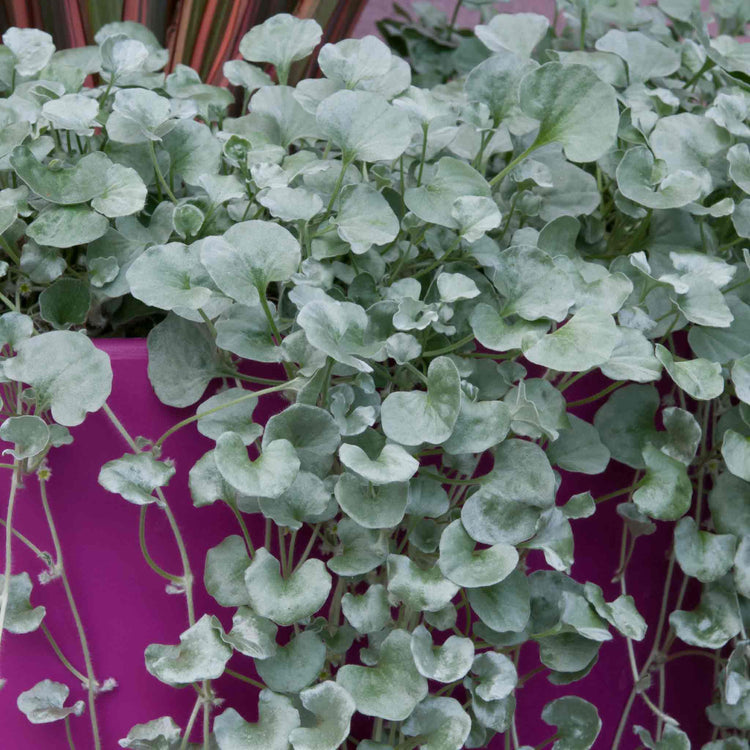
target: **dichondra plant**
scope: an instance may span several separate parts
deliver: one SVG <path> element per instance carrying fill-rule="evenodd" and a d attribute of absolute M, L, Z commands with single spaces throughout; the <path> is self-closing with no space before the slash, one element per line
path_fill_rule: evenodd
<path fill-rule="evenodd" d="M 322 37 L 316 22 L 280 15 L 251 30 L 223 73 L 239 94 L 203 83 L 188 66 L 164 75 L 165 54 L 150 33 L 133 23 L 112 23 L 96 33 L 97 45 L 58 52 L 43 31 L 10 28 L 0 47 L 0 175 L 2 402 L 1 438 L 8 443 L 0 635 L 43 629 L 88 699 L 69 703 L 69 686 L 45 679 L 17 697 L 30 722 L 91 720 L 92 747 L 101 747 L 96 708 L 100 693 L 117 687 L 96 672 L 75 598 L 47 497 L 50 455 L 91 412 L 104 408 L 128 452 L 100 468 L 99 484 L 127 502 L 167 515 L 184 570 L 172 573 L 145 559 L 186 602 L 187 615 L 169 642 L 145 650 L 145 670 L 163 683 L 197 690 L 191 716 L 137 716 L 122 748 L 187 748 L 202 725 L 200 748 L 330 750 L 339 747 L 451 750 L 487 746 L 499 732 L 506 748 L 521 748 L 525 729 L 514 720 L 517 689 L 539 672 L 570 691 L 541 712 L 555 750 L 587 750 L 602 730 L 596 706 L 576 696 L 576 682 L 595 668 L 601 643 L 624 639 L 633 689 L 610 744 L 616 749 L 635 731 L 646 748 L 689 748 L 690 740 L 663 703 L 670 661 L 700 649 L 716 662 L 710 750 L 746 748 L 750 721 L 750 286 L 750 71 L 747 46 L 735 38 L 748 22 L 746 3 L 717 3 L 719 34 L 710 39 L 706 18 L 692 0 L 660 0 L 658 5 L 560 0 L 555 24 L 536 14 L 497 14 L 490 3 L 476 1 L 484 21 L 471 33 L 422 6 L 422 24 L 402 24 L 391 36 L 416 70 L 375 37 L 323 45 L 317 57 L 323 77 L 285 86 L 291 65 L 311 55 Z M 129 434 L 109 405 L 111 363 L 90 336 L 148 332 L 149 380 L 162 403 L 195 410 L 163 434 Z M 196 430 L 216 444 L 188 470 L 193 504 L 226 503 L 237 518 L 237 531 L 192 564 L 170 507 L 171 435 Z M 607 590 L 572 575 L 576 522 L 615 502 L 623 525 L 621 564 Z M 665 596 L 658 621 L 645 622 L 627 570 L 640 538 L 664 523 L 670 527 Z M 35 571 L 18 571 L 12 551 L 24 543 L 43 560 L 42 584 L 64 586 L 81 642 L 83 664 L 67 661 L 46 628 Z M 14 526 L 15 498 L 21 482 L 38 485 L 55 552 L 44 553 Z M 246 666 L 229 672 L 257 689 L 257 723 L 226 705 L 212 685 L 238 653 Z M 602 475 L 613 461 L 632 468 L 631 482 L 610 492 L 565 492 L 565 475 Z M 192 591 L 199 576 L 218 605 L 213 613 L 196 611 Z M 287 400 L 265 424 L 254 421 L 254 408 L 265 397 Z M 538 652 L 540 668 L 518 675 L 520 650 Z M 644 701 L 653 725 L 633 728 L 629 710 Z M 654 646 L 644 660 L 632 644 L 645 639 Z"/>

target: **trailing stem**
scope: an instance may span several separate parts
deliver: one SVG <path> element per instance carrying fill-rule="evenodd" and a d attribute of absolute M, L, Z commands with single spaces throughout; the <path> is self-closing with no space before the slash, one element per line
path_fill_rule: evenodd
<path fill-rule="evenodd" d="M 74 620 L 84 659 L 86 674 L 85 684 L 87 689 L 89 714 L 95 750 L 100 750 L 101 746 L 95 700 L 98 684 L 95 677 L 91 655 L 84 627 L 79 613 L 65 569 L 61 546 L 49 504 L 46 491 L 46 478 L 43 471 L 38 474 L 41 501 L 52 539 L 55 552 L 55 566 L 60 576 L 68 603 Z"/>

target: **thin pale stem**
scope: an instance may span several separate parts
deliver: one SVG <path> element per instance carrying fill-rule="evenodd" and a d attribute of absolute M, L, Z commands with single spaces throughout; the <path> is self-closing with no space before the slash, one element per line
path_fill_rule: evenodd
<path fill-rule="evenodd" d="M 5 552 L 4 583 L 2 591 L 0 594 L 0 645 L 2 641 L 2 638 L 9 600 L 12 570 L 12 520 L 19 479 L 20 465 L 16 460 L 14 469 L 11 478 L 11 483 L 5 521 Z"/>
<path fill-rule="evenodd" d="M 192 626 L 195 622 L 195 612 L 192 592 L 193 576 L 185 544 L 175 518 L 160 487 L 156 491 L 173 533 L 180 557 L 183 570 L 182 582 L 183 582 L 187 608 L 189 625 Z"/>
<path fill-rule="evenodd" d="M 295 568 L 295 570 L 299 568 L 308 558 L 313 548 L 316 539 L 319 533 L 321 528 L 321 524 L 319 523 L 314 525 L 314 527 L 310 538 Z"/>
<path fill-rule="evenodd" d="M 178 203 L 177 199 L 165 179 L 158 164 L 158 162 L 154 146 L 153 141 L 149 140 L 148 142 L 149 152 L 156 177 L 162 189 L 173 203 Z"/>
<path fill-rule="evenodd" d="M 20 532 L 15 529 L 12 529 L 12 534 L 17 538 L 39 558 L 46 562 L 49 562 L 50 558 L 49 554 L 43 551 L 39 548 L 25 536 Z M 0 519 L 0 525 L 7 528 L 6 520 Z"/>
<path fill-rule="evenodd" d="M 250 555 L 254 557 L 255 549 L 253 544 L 246 524 L 242 514 L 235 503 L 227 500 L 226 503 L 231 510 L 240 526 L 246 546 Z"/>
<path fill-rule="evenodd" d="M 55 563 L 60 575 L 79 639 L 84 659 L 87 677 L 86 682 L 88 698 L 89 716 L 91 724 L 95 750 L 101 750 L 101 744 L 95 703 L 97 683 L 94 672 L 92 660 L 85 631 L 65 569 L 60 542 L 47 497 L 46 488 L 46 479 L 39 477 L 40 494 L 43 508 L 53 542 L 56 558 Z"/>
<path fill-rule="evenodd" d="M 233 670 L 225 667 L 224 674 L 231 676 L 238 680 L 251 685 L 260 689 L 265 689 L 266 686 L 262 683 L 244 675 Z"/>
<path fill-rule="evenodd" d="M 172 582 L 182 582 L 181 577 L 169 573 L 160 567 L 152 558 L 148 550 L 145 537 L 145 522 L 148 505 L 142 505 L 139 520 L 139 541 L 142 554 L 146 562 L 152 570 L 160 576 Z"/>
<path fill-rule="evenodd" d="M 288 381 L 288 382 L 257 391 L 250 391 L 246 394 L 221 405 L 194 415 L 181 421 L 174 425 L 158 438 L 154 444 L 154 448 L 159 449 L 168 438 L 179 430 L 201 418 L 238 404 L 252 398 L 259 398 L 264 395 L 277 392 L 288 389 L 295 381 Z"/>
<path fill-rule="evenodd" d="M 538 147 L 536 143 L 534 143 L 517 157 L 513 159 L 494 177 L 490 181 L 490 186 L 494 186 L 502 181 L 503 178 L 516 166 L 531 154 Z"/>
<path fill-rule="evenodd" d="M 180 750 L 186 750 L 189 742 L 189 738 L 198 716 L 204 698 L 199 694 L 189 718 L 180 745 Z"/>
<path fill-rule="evenodd" d="M 70 750 L 75 750 L 75 746 L 72 734 L 69 716 L 64 717 L 64 723 L 67 741 Z"/>
<path fill-rule="evenodd" d="M 83 684 L 87 684 L 87 677 L 72 665 L 62 651 L 54 638 L 45 624 L 42 621 L 40 628 L 50 644 L 54 652 L 63 665 Z"/>

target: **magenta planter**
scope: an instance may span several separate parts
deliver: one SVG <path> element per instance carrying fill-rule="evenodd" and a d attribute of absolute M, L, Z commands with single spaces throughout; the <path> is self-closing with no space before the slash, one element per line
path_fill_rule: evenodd
<path fill-rule="evenodd" d="M 146 566 L 138 546 L 139 509 L 97 486 L 100 465 L 127 452 L 128 447 L 103 413 L 95 413 L 73 431 L 75 443 L 52 451 L 49 499 L 58 528 L 69 578 L 87 632 L 97 679 L 116 678 L 117 690 L 100 696 L 97 703 L 103 748 L 114 748 L 132 725 L 169 714 L 183 727 L 196 698 L 192 688 L 177 690 L 157 681 L 145 670 L 143 653 L 148 643 L 175 643 L 187 624 L 184 597 L 165 593 L 165 583 Z M 31 725 L 15 706 L 17 695 L 47 677 L 71 687 L 70 702 L 87 698 L 84 690 L 56 658 L 40 629 L 28 635 L 4 635 L 0 675 L 8 680 L 0 695 L 2 748 L 64 750 L 68 747 L 62 723 Z M 577 694 L 597 704 L 604 726 L 595 748 L 609 749 L 632 684 L 624 638 L 617 637 L 602 647 L 599 661 L 590 675 L 572 686 L 553 687 L 542 674 L 532 677 L 519 692 L 517 724 L 521 742 L 534 746 L 555 731 L 538 718 L 545 702 L 565 694 Z M 194 574 L 196 613 L 217 613 L 228 627 L 232 611 L 220 608 L 204 591 L 202 578 L 206 550 L 238 531 L 235 519 L 223 504 L 194 509 L 187 486 L 188 469 L 213 443 L 190 426 L 169 439 L 164 455 L 175 459 L 177 471 L 166 494 L 186 541 Z M 147 377 L 147 354 L 144 340 L 103 340 L 96 343 L 111 356 L 115 383 L 109 404 L 132 434 L 155 438 L 190 411 L 169 408 L 157 401 Z M 599 508 L 594 517 L 573 522 L 577 551 L 572 576 L 600 584 L 609 600 L 620 592 L 611 579 L 618 562 L 621 528 L 614 501 Z M 709 739 L 711 730 L 703 712 L 711 696 L 713 672 L 709 659 L 684 657 L 669 665 L 665 709 L 678 719 L 696 745 Z M 635 652 L 640 665 L 648 653 L 660 603 L 672 525 L 662 523 L 657 534 L 639 539 L 627 583 L 651 629 Z M 47 606 L 46 625 L 72 663 L 83 671 L 81 649 L 59 580 L 43 586 L 34 580 L 32 604 Z M 41 511 L 36 477 L 30 477 L 18 496 L 13 526 L 45 551 L 53 548 Z M 156 562 L 171 573 L 181 571 L 174 539 L 160 509 L 153 507 L 147 511 L 147 543 Z M 596 496 L 629 483 L 631 470 L 614 462 L 603 477 L 565 475 L 558 502 L 589 488 Z M 255 689 L 227 675 L 214 683 L 217 693 L 248 720 L 255 720 Z M 630 728 L 637 723 L 653 728 L 653 718 L 640 700 L 635 703 L 621 748 L 631 750 L 640 744 Z M 16 539 L 13 571 L 29 571 L 33 579 L 45 566 Z M 87 714 L 70 720 L 78 750 L 93 747 Z M 528 645 L 523 648 L 520 671 L 522 675 L 539 664 L 536 646 Z M 281 399 L 263 399 L 255 414 L 261 422 L 283 406 Z M 238 671 L 251 673 L 251 660 L 239 654 L 229 664 Z M 255 543 L 262 544 L 262 524 L 249 524 Z M 541 553 L 534 552 L 529 559 L 531 566 L 544 566 Z M 597 405 L 580 408 L 579 415 L 590 418 Z M 10 472 L 4 471 L 0 478 L 6 497 Z M 571 388 L 573 399 L 582 397 L 581 385 Z M 505 747 L 500 736 L 490 746 Z"/>

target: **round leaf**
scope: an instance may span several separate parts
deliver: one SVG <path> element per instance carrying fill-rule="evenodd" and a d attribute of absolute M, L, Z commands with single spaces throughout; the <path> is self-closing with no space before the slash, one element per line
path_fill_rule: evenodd
<path fill-rule="evenodd" d="M 25 340 L 17 344 L 17 356 L 4 362 L 4 376 L 16 381 L 26 383 L 34 388 L 38 412 L 50 408 L 55 421 L 64 426 L 76 426 L 83 421 L 87 412 L 98 411 L 111 393 L 112 372 L 108 356 L 100 350 L 81 332 L 52 331 Z"/>
<path fill-rule="evenodd" d="M 619 113 L 615 91 L 609 84 L 605 83 L 590 69 L 582 65 L 566 65 L 550 62 L 527 74 L 521 82 L 520 105 L 525 114 L 541 122 L 535 142 L 536 147 L 553 142 L 561 143 L 567 158 L 575 162 L 587 162 L 594 161 L 604 154 L 615 142 L 619 120 Z"/>
<path fill-rule="evenodd" d="M 264 294 L 269 283 L 275 281 L 286 281 L 298 268 L 301 257 L 299 244 L 290 232 L 278 224 L 264 221 L 248 221 L 233 225 L 222 237 L 208 237 L 201 245 L 201 261 L 218 287 L 228 295 L 240 303 L 252 306 L 258 303 L 259 294 Z"/>

